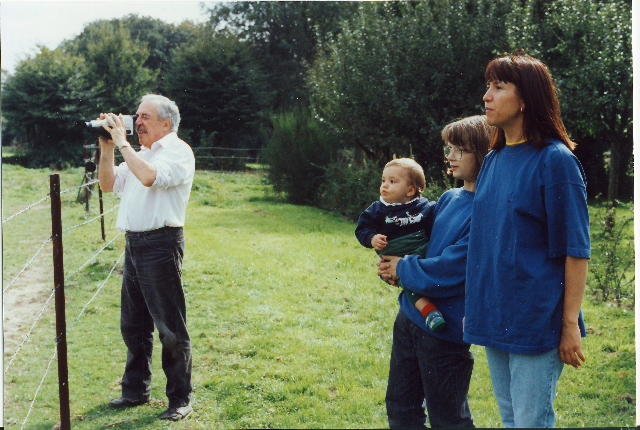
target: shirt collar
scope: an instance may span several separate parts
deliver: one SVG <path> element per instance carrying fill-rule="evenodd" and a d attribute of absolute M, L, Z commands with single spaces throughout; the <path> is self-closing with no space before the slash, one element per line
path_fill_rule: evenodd
<path fill-rule="evenodd" d="M 177 133 L 175 132 L 171 132 L 151 145 L 151 149 L 153 149 L 155 145 L 158 145 L 166 148 L 168 146 L 174 141 L 175 137 L 177 137 Z"/>
<path fill-rule="evenodd" d="M 393 206 L 399 206 L 403 205 L 410 204 L 419 200 L 420 198 L 421 197 L 417 197 L 413 199 L 408 202 L 404 203 L 389 203 L 385 201 L 382 197 L 380 197 L 380 201 L 386 206 L 390 207 Z"/>

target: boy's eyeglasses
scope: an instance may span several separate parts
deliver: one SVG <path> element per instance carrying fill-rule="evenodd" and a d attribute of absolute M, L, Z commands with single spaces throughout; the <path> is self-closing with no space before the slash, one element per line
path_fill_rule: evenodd
<path fill-rule="evenodd" d="M 448 158 L 451 153 L 453 153 L 453 156 L 454 160 L 460 160 L 462 157 L 464 152 L 471 153 L 472 151 L 457 147 L 451 147 L 447 145 L 448 146 L 444 146 L 444 152 L 445 158 Z"/>

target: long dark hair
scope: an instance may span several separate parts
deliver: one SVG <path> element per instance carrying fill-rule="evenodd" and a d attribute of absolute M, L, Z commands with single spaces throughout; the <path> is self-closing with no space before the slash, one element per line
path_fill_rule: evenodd
<path fill-rule="evenodd" d="M 538 149 L 551 144 L 544 139 L 558 139 L 573 151 L 576 145 L 570 138 L 564 125 L 561 116 L 557 92 L 552 79 L 545 65 L 540 60 L 528 56 L 508 55 L 496 58 L 488 64 L 485 73 L 485 79 L 487 83 L 500 81 L 514 84 L 525 105 L 523 113 L 523 136 Z M 497 127 L 492 136 L 491 149 L 498 150 L 502 149 L 506 143 L 504 131 Z"/>

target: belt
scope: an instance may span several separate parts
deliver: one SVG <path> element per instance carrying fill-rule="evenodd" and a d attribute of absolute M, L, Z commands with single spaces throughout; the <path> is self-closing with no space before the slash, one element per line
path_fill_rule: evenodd
<path fill-rule="evenodd" d="M 131 237 L 135 237 L 152 236 L 157 234 L 161 234 L 167 231 L 174 231 L 181 230 L 183 227 L 174 227 L 166 226 L 161 228 L 145 231 L 126 231 L 126 235 Z"/>

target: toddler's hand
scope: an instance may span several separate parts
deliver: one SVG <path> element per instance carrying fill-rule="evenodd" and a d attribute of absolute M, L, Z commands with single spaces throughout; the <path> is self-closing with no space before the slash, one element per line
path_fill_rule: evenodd
<path fill-rule="evenodd" d="M 378 251 L 380 251 L 384 249 L 387 245 L 386 235 L 377 234 L 376 233 L 371 240 L 371 244 L 374 249 Z"/>

